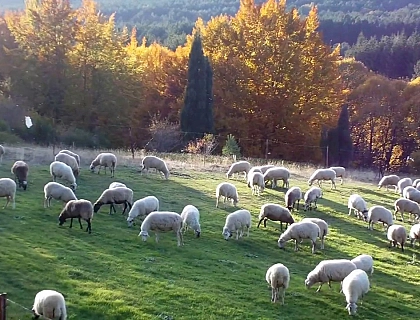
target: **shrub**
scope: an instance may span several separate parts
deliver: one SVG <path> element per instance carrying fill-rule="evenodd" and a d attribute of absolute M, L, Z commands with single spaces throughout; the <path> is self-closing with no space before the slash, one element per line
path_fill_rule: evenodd
<path fill-rule="evenodd" d="M 213 134 L 205 134 L 203 138 L 192 141 L 189 142 L 185 150 L 189 153 L 198 154 L 203 154 L 208 155 L 212 154 L 216 147 L 217 147 L 217 143 L 215 138 Z"/>
<path fill-rule="evenodd" d="M 149 132 L 152 138 L 146 143 L 145 148 L 147 150 L 159 152 L 172 152 L 180 150 L 182 146 L 182 134 L 180 130 L 179 124 L 169 122 L 169 119 L 160 120 L 155 116 L 152 120 L 149 128 Z"/>
<path fill-rule="evenodd" d="M 233 135 L 229 134 L 227 137 L 226 142 L 223 148 L 222 149 L 222 155 L 227 156 L 241 157 L 241 152 L 240 148 Z"/>

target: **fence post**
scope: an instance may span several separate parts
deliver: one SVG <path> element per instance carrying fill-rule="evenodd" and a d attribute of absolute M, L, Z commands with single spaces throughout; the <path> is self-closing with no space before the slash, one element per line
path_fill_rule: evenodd
<path fill-rule="evenodd" d="M 328 169 L 329 165 L 328 167 L 329 161 L 329 147 L 327 144 L 326 151 L 326 166 Z"/>
<path fill-rule="evenodd" d="M 133 160 L 135 156 L 134 149 L 132 134 L 132 132 L 131 127 L 127 128 L 129 129 L 130 147 L 131 147 L 132 158 Z"/>
<path fill-rule="evenodd" d="M 7 299 L 7 295 L 6 293 L 2 293 L 1 295 L 0 293 L 0 320 L 6 320 L 6 311 Z"/>
<path fill-rule="evenodd" d="M 266 139 L 265 152 L 265 160 L 269 159 L 268 158 L 268 151 L 269 139 Z"/>

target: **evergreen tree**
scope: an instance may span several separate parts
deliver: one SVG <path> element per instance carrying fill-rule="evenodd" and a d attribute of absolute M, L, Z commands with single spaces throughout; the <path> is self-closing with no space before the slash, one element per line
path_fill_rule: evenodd
<path fill-rule="evenodd" d="M 338 121 L 337 128 L 338 148 L 339 146 L 338 159 L 339 165 L 346 167 L 352 159 L 353 149 L 353 145 L 351 137 L 349 116 L 348 107 L 347 105 L 343 105 Z"/>

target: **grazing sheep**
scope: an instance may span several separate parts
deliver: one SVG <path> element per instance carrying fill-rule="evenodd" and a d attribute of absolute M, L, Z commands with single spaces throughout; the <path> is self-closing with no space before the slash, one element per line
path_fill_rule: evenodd
<path fill-rule="evenodd" d="M 295 222 L 292 216 L 290 210 L 280 205 L 271 203 L 269 203 L 261 206 L 257 228 L 259 228 L 260 225 L 263 220 L 264 222 L 264 227 L 266 227 L 266 224 L 267 220 L 278 221 L 280 222 L 280 229 L 283 230 L 283 226 L 282 223 L 285 222 L 286 224 L 286 229 L 289 224 L 293 224 Z"/>
<path fill-rule="evenodd" d="M 79 167 L 80 167 L 80 156 L 77 154 L 69 150 L 62 150 L 58 152 L 60 153 L 64 153 L 69 155 L 75 158 Z"/>
<path fill-rule="evenodd" d="M 200 237 L 201 231 L 201 229 L 199 221 L 200 215 L 199 216 L 199 211 L 195 206 L 191 205 L 186 205 L 181 214 L 182 219 L 183 217 L 183 230 L 184 234 L 186 232 L 188 228 L 190 228 L 194 231 L 197 238 Z"/>
<path fill-rule="evenodd" d="M 5 153 L 5 149 L 1 144 L 0 147 L 0 165 L 2 162 L 3 156 Z"/>
<path fill-rule="evenodd" d="M 74 191 L 76 190 L 77 186 L 75 177 L 71 168 L 71 167 L 64 163 L 59 161 L 55 161 L 50 164 L 50 173 L 53 178 L 54 183 L 58 177 L 70 183 L 70 188 Z"/>
<path fill-rule="evenodd" d="M 91 202 L 87 200 L 83 199 L 76 200 L 71 200 L 68 202 L 66 204 L 59 216 L 59 224 L 60 226 L 65 223 L 66 219 L 70 218 L 71 222 L 69 228 L 72 228 L 73 218 L 78 218 L 79 223 L 82 230 L 83 228 L 81 222 L 81 218 L 87 222 L 87 226 L 86 230 L 91 234 L 91 223 L 93 216 L 93 207 Z"/>
<path fill-rule="evenodd" d="M 29 170 L 29 166 L 23 161 L 16 161 L 13 165 L 11 169 L 11 173 L 14 174 L 15 178 L 15 182 L 18 182 L 18 187 L 21 188 L 22 186 L 23 190 L 27 190 L 27 179 Z"/>
<path fill-rule="evenodd" d="M 264 179 L 265 183 L 272 181 L 271 182 L 271 188 L 273 189 L 277 187 L 277 181 L 282 179 L 283 183 L 283 188 L 289 188 L 290 171 L 286 168 L 282 167 L 272 167 L 267 170 L 264 174 Z"/>
<path fill-rule="evenodd" d="M 271 168 L 276 167 L 273 165 L 264 165 L 259 167 L 262 173 L 265 174 L 266 171 Z"/>
<path fill-rule="evenodd" d="M 306 288 L 310 288 L 316 283 L 321 283 L 316 291 L 316 293 L 320 291 L 323 284 L 327 282 L 331 289 L 331 281 L 335 281 L 340 282 L 344 280 L 352 271 L 357 269 L 355 264 L 349 260 L 345 259 L 333 259 L 331 260 L 324 260 L 319 263 L 307 276 L 305 283 Z"/>
<path fill-rule="evenodd" d="M 370 208 L 368 212 L 368 229 L 373 230 L 373 224 L 377 222 L 382 222 L 384 226 L 387 225 L 387 228 L 393 224 L 393 219 L 392 212 L 384 207 L 382 206 L 377 205 Z"/>
<path fill-rule="evenodd" d="M 409 199 L 403 198 L 399 198 L 401 199 L 397 199 L 394 203 L 395 210 L 394 215 L 394 219 L 397 220 L 396 216 L 397 212 L 400 212 L 402 222 L 404 222 L 404 218 L 403 216 L 404 212 L 406 212 L 410 213 L 410 219 L 408 220 L 411 220 L 411 216 L 414 215 L 418 218 L 420 217 L 420 207 L 418 203 Z"/>
<path fill-rule="evenodd" d="M 44 208 L 52 206 L 51 205 L 51 199 L 61 200 L 65 203 L 66 203 L 72 200 L 77 200 L 77 198 L 74 193 L 73 190 L 59 183 L 55 182 L 48 182 L 44 187 Z"/>
<path fill-rule="evenodd" d="M 249 232 L 251 225 L 251 215 L 249 211 L 241 209 L 243 210 L 238 210 L 229 214 L 226 218 L 225 224 L 223 228 L 222 234 L 225 240 L 227 240 L 231 237 L 234 232 L 236 232 L 236 240 L 243 236 L 245 229 L 247 233 L 247 237 L 249 237 Z"/>
<path fill-rule="evenodd" d="M 325 220 L 318 218 L 305 218 L 300 221 L 303 222 L 309 221 L 314 223 L 317 224 L 320 229 L 319 238 L 321 241 L 321 250 L 325 249 L 324 248 L 324 242 L 325 238 L 327 235 L 329 230 L 327 222 Z"/>
<path fill-rule="evenodd" d="M 298 187 L 293 187 L 289 189 L 288 190 L 285 195 L 285 203 L 287 208 L 291 211 L 295 208 L 299 211 L 299 207 L 300 199 L 302 199 L 302 193 L 300 188 Z"/>
<path fill-rule="evenodd" d="M 239 200 L 238 199 L 238 193 L 236 187 L 232 184 L 227 182 L 223 182 L 218 185 L 216 189 L 216 208 L 218 208 L 220 196 L 224 196 L 224 207 L 226 207 L 226 200 L 231 198 L 233 206 L 235 206 L 235 208 Z"/>
<path fill-rule="evenodd" d="M 346 304 L 347 302 L 346 308 L 348 311 L 349 315 L 355 315 L 357 311 L 357 304 L 356 304 L 359 299 L 362 300 L 364 296 L 368 292 L 370 288 L 370 284 L 368 276 L 364 270 L 356 269 L 351 272 L 348 276 L 343 279 L 342 284 L 342 291 L 346 298 Z"/>
<path fill-rule="evenodd" d="M 248 187 L 250 187 L 252 191 L 252 195 L 257 195 L 259 196 L 261 192 L 263 192 L 265 187 L 264 178 L 263 174 L 261 172 L 257 172 L 255 171 L 250 174 L 248 174 L 248 179 L 247 183 Z"/>
<path fill-rule="evenodd" d="M 288 227 L 288 228 L 285 232 L 281 234 L 278 240 L 278 244 L 279 248 L 284 249 L 285 243 L 291 239 L 295 239 L 295 251 L 299 251 L 298 244 L 303 239 L 310 239 L 312 243 L 312 253 L 315 253 L 316 244 L 316 240 L 320 233 L 320 229 L 318 225 L 310 221 L 305 221 L 303 222 L 294 223 Z"/>
<path fill-rule="evenodd" d="M 408 186 L 404 188 L 403 193 L 403 197 L 407 199 L 409 199 L 418 203 L 420 203 L 420 191 L 415 188 L 411 186 Z"/>
<path fill-rule="evenodd" d="M 106 175 L 106 170 L 107 166 L 110 169 L 111 173 L 111 177 L 114 177 L 115 173 L 115 169 L 117 164 L 117 157 L 112 153 L 101 153 L 91 162 L 90 169 L 93 173 L 95 169 L 95 167 L 99 166 L 98 173 L 99 175 L 100 173 L 101 167 L 104 167 L 105 173 Z"/>
<path fill-rule="evenodd" d="M 259 166 L 256 166 L 252 167 L 249 171 L 247 175 L 248 175 L 248 178 L 250 174 L 251 176 L 251 173 L 256 172 L 262 173 L 261 167 Z"/>
<path fill-rule="evenodd" d="M 164 176 L 166 180 L 168 180 L 170 172 L 164 160 L 155 156 L 146 156 L 142 159 L 142 163 L 140 169 L 141 174 L 146 168 L 146 174 L 150 168 L 154 168 L 157 172 L 161 172 Z"/>
<path fill-rule="evenodd" d="M 52 290 L 42 290 L 36 294 L 33 305 L 32 310 L 34 317 L 33 319 L 39 319 L 40 315 L 47 319 L 51 319 L 67 320 L 67 313 L 65 301 L 64 296 L 60 293 L 56 291 Z"/>
<path fill-rule="evenodd" d="M 285 292 L 289 285 L 290 279 L 290 274 L 288 268 L 280 263 L 278 263 L 273 265 L 267 270 L 266 275 L 266 281 L 270 286 L 272 290 L 272 295 L 271 300 L 274 304 L 280 296 L 282 306 L 284 303 Z"/>
<path fill-rule="evenodd" d="M 233 177 L 235 173 L 237 173 L 238 177 L 241 172 L 244 172 L 244 179 L 246 179 L 247 175 L 251 168 L 251 164 L 247 161 L 239 161 L 232 164 L 226 174 L 227 180 L 231 175 L 233 179 Z"/>
<path fill-rule="evenodd" d="M 155 211 L 147 215 L 141 225 L 141 230 L 138 236 L 141 236 L 143 241 L 146 241 L 149 236 L 149 231 L 154 231 L 155 235 L 156 242 L 160 241 L 159 240 L 159 232 L 169 231 L 173 230 L 177 236 L 178 246 L 184 245 L 182 232 L 183 220 L 178 213 L 166 211 Z"/>
<path fill-rule="evenodd" d="M 420 181 L 418 184 L 417 182 L 416 189 L 420 191 Z"/>
<path fill-rule="evenodd" d="M 134 225 L 134 221 L 136 217 L 141 217 L 146 216 L 150 213 L 154 211 L 159 211 L 159 200 L 154 196 L 148 196 L 134 202 L 128 214 L 127 221 L 129 228 L 130 226 Z"/>
<path fill-rule="evenodd" d="M 418 187 L 416 186 L 420 183 L 420 179 L 415 179 L 412 184 L 413 187 Z"/>
<path fill-rule="evenodd" d="M 313 186 L 305 193 L 304 198 L 305 203 L 304 204 L 304 211 L 310 210 L 312 209 L 311 204 L 314 203 L 314 209 L 317 209 L 317 203 L 318 199 L 322 198 L 323 194 L 322 190 L 319 187 Z"/>
<path fill-rule="evenodd" d="M 352 210 L 354 211 L 355 215 L 358 219 L 362 219 L 367 222 L 368 214 L 368 210 L 366 201 L 359 195 L 357 194 L 353 194 L 349 197 L 348 202 L 349 214 L 347 215 L 351 216 Z"/>
<path fill-rule="evenodd" d="M 420 239 L 420 223 L 416 223 L 418 224 L 413 225 L 410 230 L 409 237 L 412 247 L 416 246 L 415 245 L 415 242 Z"/>
<path fill-rule="evenodd" d="M 9 178 L 0 178 L 0 197 L 6 197 L 7 201 L 3 209 L 7 208 L 8 205 L 11 200 L 12 202 L 12 208 L 15 209 L 15 205 L 16 187 L 16 182 Z"/>
<path fill-rule="evenodd" d="M 399 180 L 397 184 L 397 189 L 400 194 L 401 195 L 402 195 L 404 188 L 408 186 L 412 186 L 412 179 L 410 178 L 403 178 Z"/>
<path fill-rule="evenodd" d="M 389 186 L 394 186 L 396 192 L 397 190 L 397 188 L 400 177 L 396 175 L 386 175 L 388 176 L 384 176 L 379 182 L 378 185 L 378 189 L 380 189 L 384 186 L 386 186 L 386 190 L 388 191 Z"/>
<path fill-rule="evenodd" d="M 391 245 L 396 248 L 397 244 L 401 244 L 401 249 L 403 253 L 404 251 L 404 245 L 406 241 L 407 237 L 407 232 L 404 226 L 400 225 L 392 224 L 394 225 L 389 226 L 387 233 L 387 237 L 390 242 L 389 247 L 390 249 Z"/>
<path fill-rule="evenodd" d="M 122 214 L 124 214 L 128 206 L 131 211 L 133 200 L 133 193 L 132 189 L 123 187 L 118 187 L 116 188 L 108 189 L 104 190 L 101 195 L 94 204 L 94 212 L 97 213 L 101 207 L 101 206 L 106 204 L 110 204 L 110 210 L 109 214 L 111 214 L 113 209 L 116 214 L 116 210 L 114 204 L 124 204 L 124 208 Z"/>
<path fill-rule="evenodd" d="M 64 153 L 58 153 L 55 157 L 54 161 L 59 161 L 64 163 L 70 167 L 75 177 L 79 177 L 78 176 L 80 172 L 80 169 L 78 164 L 76 158 L 68 154 Z"/>
<path fill-rule="evenodd" d="M 335 181 L 336 177 L 336 172 L 332 169 L 317 169 L 311 176 L 309 180 L 308 181 L 309 186 L 312 186 L 313 183 L 316 179 L 320 188 L 321 186 L 321 181 L 325 180 L 326 181 L 330 180 L 331 182 L 331 189 L 336 189 Z"/>
<path fill-rule="evenodd" d="M 118 182 L 113 182 L 109 185 L 108 189 L 111 189 L 119 187 L 126 187 L 126 185 L 122 183 Z"/>
<path fill-rule="evenodd" d="M 359 269 L 360 269 L 364 271 L 369 275 L 372 275 L 374 271 L 373 263 L 373 259 L 372 256 L 366 254 L 362 254 L 351 260 L 356 266 L 358 270 Z"/>
<path fill-rule="evenodd" d="M 343 179 L 345 174 L 345 170 L 347 170 L 343 167 L 331 167 L 328 169 L 331 169 L 335 171 L 336 173 L 336 178 L 340 177 L 341 181 L 340 183 L 342 186 L 343 182 Z"/>

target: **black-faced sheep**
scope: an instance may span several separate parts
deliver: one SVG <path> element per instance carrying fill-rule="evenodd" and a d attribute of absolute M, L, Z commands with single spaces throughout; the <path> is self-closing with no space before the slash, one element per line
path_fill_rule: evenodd
<path fill-rule="evenodd" d="M 63 225 L 66 221 L 66 219 L 71 219 L 71 222 L 69 228 L 72 228 L 73 218 L 78 218 L 79 223 L 82 230 L 83 228 L 81 223 L 81 219 L 85 220 L 88 225 L 86 229 L 91 234 L 91 223 L 93 216 L 93 207 L 91 202 L 83 199 L 77 200 L 71 200 L 68 202 L 66 204 L 59 216 L 59 226 Z"/>

